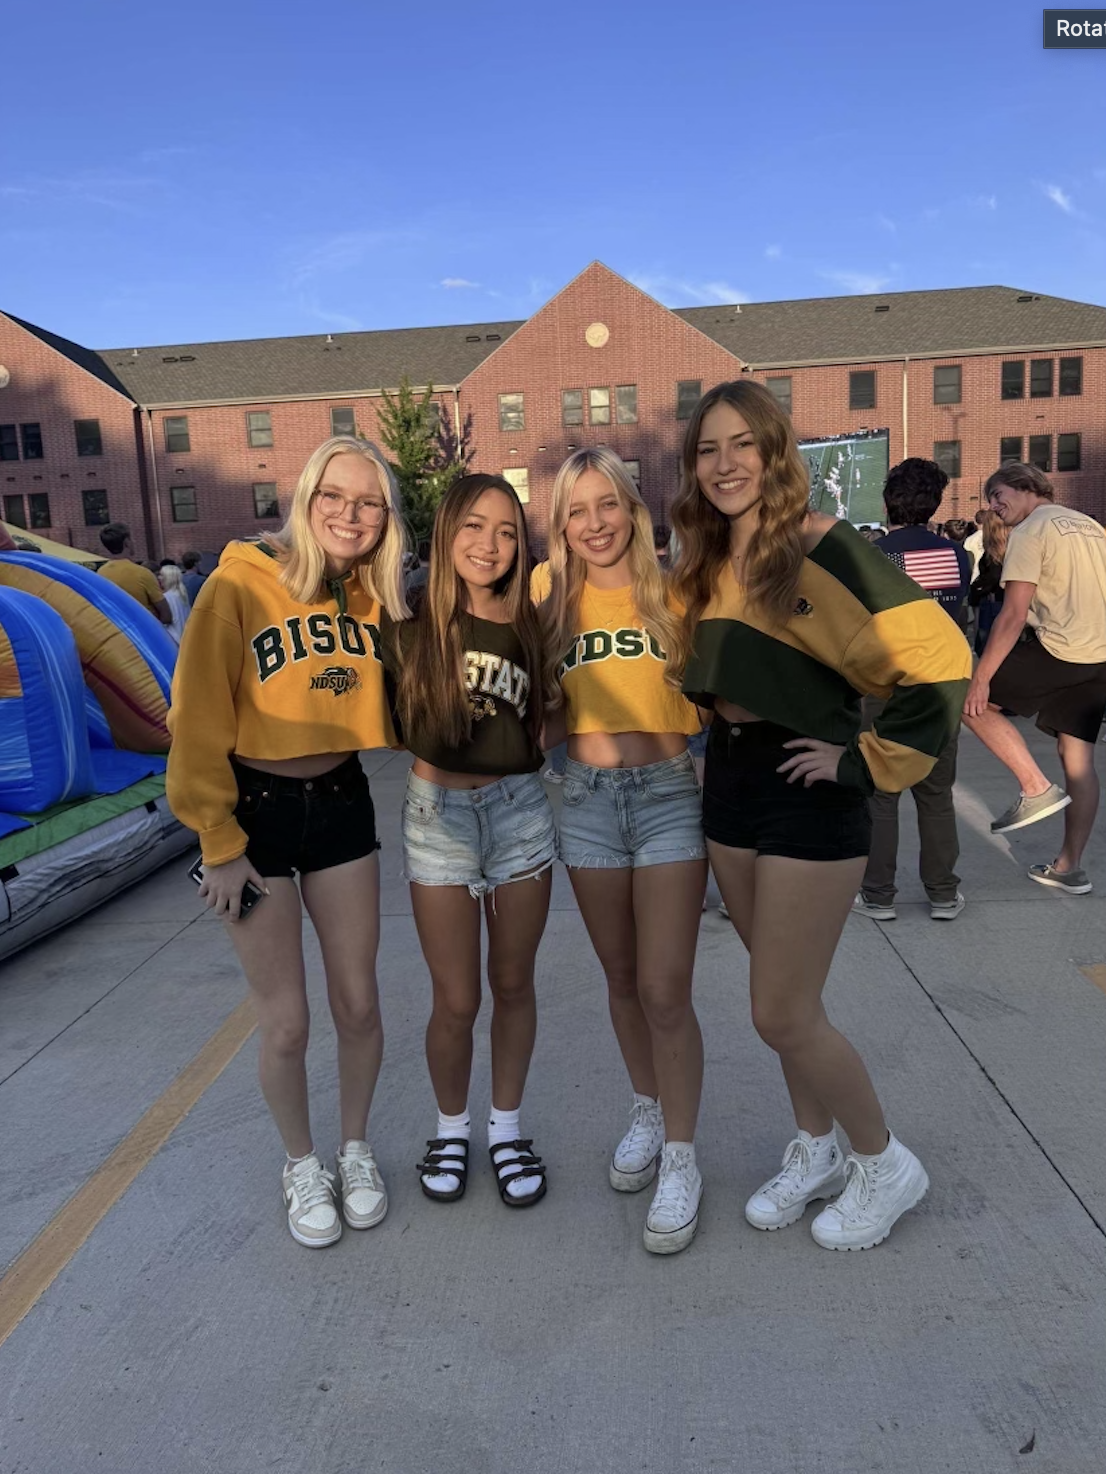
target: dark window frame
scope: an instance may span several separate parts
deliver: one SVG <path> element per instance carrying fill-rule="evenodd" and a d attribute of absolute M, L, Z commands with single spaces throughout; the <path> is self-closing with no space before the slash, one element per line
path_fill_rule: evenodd
<path fill-rule="evenodd" d="M 773 396 L 781 410 L 791 416 L 793 408 L 793 376 L 773 376 L 765 379 L 765 386 Z"/>
<path fill-rule="evenodd" d="M 103 455 L 103 442 L 100 421 L 96 419 L 79 419 L 73 421 L 76 444 L 77 457 L 97 457 Z M 86 427 L 96 427 L 91 429 Z"/>
<path fill-rule="evenodd" d="M 92 489 L 84 488 L 81 493 L 84 524 L 87 527 L 105 526 L 111 521 L 107 490 L 102 488 Z M 90 512 L 90 501 L 91 497 L 102 498 L 102 504 L 97 504 L 96 510 Z"/>
<path fill-rule="evenodd" d="M 271 520 L 280 517 L 278 490 L 278 484 L 274 480 L 258 483 L 252 483 L 252 489 L 255 520 Z M 267 491 L 271 487 L 271 495 L 264 505 L 268 506 L 271 502 L 273 510 L 269 511 L 261 511 L 258 492 L 264 489 Z"/>
<path fill-rule="evenodd" d="M 25 499 L 23 493 L 4 493 L 3 498 L 3 520 L 10 525 L 28 531 L 27 512 Z"/>
<path fill-rule="evenodd" d="M 514 466 L 508 468 L 504 468 L 502 472 L 503 478 L 511 484 L 515 491 L 521 505 L 525 506 L 530 504 L 532 493 L 529 466 Z M 526 479 L 521 487 L 511 478 L 515 476 L 521 476 Z"/>
<path fill-rule="evenodd" d="M 1036 399 L 1053 397 L 1054 365 L 1052 359 L 1030 359 L 1029 393 L 1030 399 Z"/>
<path fill-rule="evenodd" d="M 246 413 L 247 442 L 250 449 L 271 449 L 274 445 L 271 411 L 253 411 Z M 265 420 L 265 425 L 253 422 Z"/>
<path fill-rule="evenodd" d="M 575 389 L 561 389 L 561 422 L 563 427 L 575 428 L 584 425 L 584 390 L 581 388 Z M 574 397 L 575 403 L 568 403 L 570 397 Z"/>
<path fill-rule="evenodd" d="M 20 460 L 18 435 L 16 423 L 0 425 L 0 462 L 13 462 Z"/>
<path fill-rule="evenodd" d="M 32 492 L 28 494 L 30 531 L 45 530 L 53 527 L 49 502 L 49 494 L 45 492 Z"/>
<path fill-rule="evenodd" d="M 165 416 L 163 422 L 163 430 L 166 454 L 178 454 L 191 453 L 189 420 L 187 415 L 180 416 Z M 183 430 L 177 428 L 173 430 L 169 427 L 183 425 Z"/>
<path fill-rule="evenodd" d="M 1021 400 L 1025 398 L 1025 360 L 1009 360 L 1002 362 L 1000 370 L 1000 398 L 1005 401 Z"/>
<path fill-rule="evenodd" d="M 999 456 L 999 465 L 1013 462 L 1022 463 L 1024 440 L 1023 436 L 1010 436 L 1006 437 L 1000 437 Z M 1011 443 L 1016 443 L 1017 449 L 1012 453 L 1003 450 L 1003 446 Z"/>
<path fill-rule="evenodd" d="M 960 479 L 962 472 L 962 443 L 959 439 L 933 442 L 933 461 L 948 475 L 950 480 Z"/>
<path fill-rule="evenodd" d="M 1058 393 L 1060 397 L 1082 396 L 1083 366 L 1083 359 L 1081 355 L 1075 357 L 1063 357 L 1059 358 L 1058 381 Z"/>
<path fill-rule="evenodd" d="M 1063 432 L 1057 434 L 1056 463 L 1056 473 L 1063 473 L 1081 470 L 1081 432 Z"/>
<path fill-rule="evenodd" d="M 197 522 L 199 518 L 195 485 L 174 485 L 169 486 L 170 493 L 172 517 L 173 523 L 184 523 Z M 185 508 L 190 507 L 192 515 L 181 515 L 181 506 L 178 502 L 178 493 L 191 492 L 191 502 L 184 504 Z"/>
<path fill-rule="evenodd" d="M 962 364 L 949 365 L 934 365 L 933 372 L 933 404 L 958 404 L 962 402 Z M 947 382 L 939 383 L 939 375 L 946 375 Z"/>
<path fill-rule="evenodd" d="M 499 430 L 503 433 L 517 433 L 525 431 L 525 391 L 511 391 L 498 394 L 497 398 Z"/>
<path fill-rule="evenodd" d="M 615 386 L 615 423 L 621 425 L 634 424 L 638 423 L 638 387 L 636 383 Z"/>
<path fill-rule="evenodd" d="M 677 381 L 676 388 L 676 417 L 677 421 L 690 419 L 699 400 L 702 396 L 702 379 L 691 381 Z"/>
<path fill-rule="evenodd" d="M 849 373 L 849 395 L 848 406 L 851 411 L 876 409 L 878 401 L 878 386 L 876 370 L 856 370 Z M 870 391 L 866 386 L 870 384 Z"/>
<path fill-rule="evenodd" d="M 329 411 L 331 436 L 356 436 L 356 416 L 354 406 L 332 406 Z M 350 422 L 349 428 L 338 428 L 335 422 L 335 414 L 348 415 Z"/>
<path fill-rule="evenodd" d="M 44 448 L 40 422 L 20 423 L 20 438 L 23 461 L 44 460 Z"/>
<path fill-rule="evenodd" d="M 588 389 L 587 398 L 588 424 L 592 426 L 609 426 L 612 422 L 612 412 L 611 391 L 609 386 L 595 386 Z M 596 401 L 593 396 L 606 394 L 606 402 Z"/>
<path fill-rule="evenodd" d="M 1028 464 L 1032 465 L 1046 473 L 1051 473 L 1052 465 L 1052 434 L 1047 434 L 1029 435 L 1028 454 Z M 1042 455 L 1041 448 L 1042 442 L 1046 449 Z M 1035 441 L 1037 445 L 1037 451 L 1033 450 Z"/>

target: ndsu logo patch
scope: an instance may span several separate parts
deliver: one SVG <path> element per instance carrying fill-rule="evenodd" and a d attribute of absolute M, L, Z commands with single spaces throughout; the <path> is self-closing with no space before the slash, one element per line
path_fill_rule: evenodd
<path fill-rule="evenodd" d="M 361 689 L 362 682 L 354 667 L 331 666 L 310 679 L 310 690 L 330 690 L 335 698 Z"/>

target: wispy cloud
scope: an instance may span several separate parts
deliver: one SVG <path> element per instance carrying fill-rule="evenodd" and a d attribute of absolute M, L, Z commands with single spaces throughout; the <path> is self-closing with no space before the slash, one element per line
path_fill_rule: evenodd
<path fill-rule="evenodd" d="M 164 181 L 154 177 L 105 170 L 101 171 L 85 171 L 66 177 L 45 176 L 0 186 L 0 196 L 52 204 L 75 204 L 96 205 L 122 213 L 143 214 L 149 193 L 164 189 Z"/>
<path fill-rule="evenodd" d="M 994 194 L 984 194 L 976 197 L 975 204 L 980 208 L 990 211 L 995 211 L 998 207 L 998 197 Z"/>
<path fill-rule="evenodd" d="M 764 248 L 764 257 L 771 260 L 779 259 L 782 255 L 782 248 L 777 244 L 770 244 Z"/>
<path fill-rule="evenodd" d="M 879 292 L 891 282 L 892 276 L 849 270 L 821 270 L 817 274 L 823 279 L 843 288 L 848 294 L 869 294 Z"/>
<path fill-rule="evenodd" d="M 359 319 L 347 313 L 325 307 L 314 297 L 308 293 L 300 296 L 300 309 L 305 316 L 321 323 L 327 327 L 342 332 L 361 331 L 365 324 Z"/>
<path fill-rule="evenodd" d="M 1072 215 L 1076 213 L 1075 207 L 1071 197 L 1058 185 L 1052 184 L 1042 185 L 1046 197 L 1062 211 L 1067 214 Z"/>
<path fill-rule="evenodd" d="M 643 291 L 670 306 L 694 304 L 711 305 L 747 302 L 751 300 L 748 294 L 724 281 L 716 280 L 697 282 L 665 275 L 631 274 L 628 279 Z"/>
<path fill-rule="evenodd" d="M 439 285 L 443 288 L 448 289 L 479 289 L 480 284 L 476 282 L 460 277 L 446 277 L 440 281 Z"/>
<path fill-rule="evenodd" d="M 898 229 L 896 222 L 885 214 L 879 213 L 876 217 L 876 222 L 882 229 L 891 234 L 896 234 Z"/>
<path fill-rule="evenodd" d="M 400 228 L 391 230 L 356 230 L 337 232 L 291 252 L 289 256 L 289 275 L 293 286 L 300 286 L 320 278 L 338 274 L 361 266 L 372 253 L 387 247 L 411 243 L 421 238 L 420 233 L 414 229 Z"/>
<path fill-rule="evenodd" d="M 152 147 L 142 150 L 138 156 L 139 162 L 144 164 L 159 163 L 167 160 L 196 155 L 200 150 L 190 146 L 171 146 Z"/>

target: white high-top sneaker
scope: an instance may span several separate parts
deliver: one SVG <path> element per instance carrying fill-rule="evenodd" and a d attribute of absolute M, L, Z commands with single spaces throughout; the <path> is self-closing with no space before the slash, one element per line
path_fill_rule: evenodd
<path fill-rule="evenodd" d="M 835 1138 L 829 1150 L 816 1155 L 812 1147 L 813 1137 L 801 1129 L 785 1150 L 780 1172 L 760 1188 L 746 1203 L 745 1215 L 749 1223 L 758 1229 L 774 1231 L 799 1221 L 811 1201 L 833 1197 L 844 1188 L 845 1178 L 842 1152 Z"/>
<path fill-rule="evenodd" d="M 812 1236 L 821 1247 L 837 1250 L 863 1250 L 879 1244 L 887 1237 L 897 1220 L 921 1200 L 929 1186 L 929 1179 L 920 1161 L 891 1134 L 885 1152 L 863 1162 L 851 1155 L 846 1159 L 846 1186 L 841 1196 L 819 1213 L 811 1225 Z"/>
<path fill-rule="evenodd" d="M 690 1244 L 697 1230 L 699 1209 L 703 1188 L 693 1149 L 683 1144 L 666 1144 L 662 1153 L 658 1184 L 647 1218 L 644 1233 L 644 1246 L 650 1253 L 665 1254 L 679 1252 Z"/>
<path fill-rule="evenodd" d="M 629 1129 L 615 1149 L 609 1171 L 609 1181 L 615 1190 L 623 1192 L 636 1192 L 648 1185 L 656 1175 L 658 1162 L 665 1140 L 665 1128 L 662 1109 L 659 1101 L 650 1102 L 635 1098 L 632 1108 Z"/>

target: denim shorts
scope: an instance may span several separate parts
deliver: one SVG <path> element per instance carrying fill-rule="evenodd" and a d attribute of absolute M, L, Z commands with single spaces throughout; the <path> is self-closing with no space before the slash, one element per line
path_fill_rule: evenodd
<path fill-rule="evenodd" d="M 371 855 L 380 847 L 369 783 L 357 755 L 353 755 L 317 778 L 306 780 L 266 773 L 232 760 L 240 795 L 233 815 L 247 836 L 246 858 L 263 877 L 292 877 L 295 871 L 306 875 Z"/>
<path fill-rule="evenodd" d="M 569 867 L 604 869 L 633 868 L 704 859 L 707 854 L 703 832 L 701 796 L 690 754 L 685 752 L 676 757 L 641 767 L 600 769 L 568 759 L 563 782 L 559 850 L 560 860 Z"/>
<path fill-rule="evenodd" d="M 403 807 L 402 824 L 405 879 L 431 886 L 464 885 L 476 899 L 493 891 L 499 885 L 522 878 L 535 878 L 551 867 L 555 856 L 555 827 L 552 810 L 538 774 L 509 775 L 477 789 L 454 789 L 441 786 L 410 773 Z"/>

